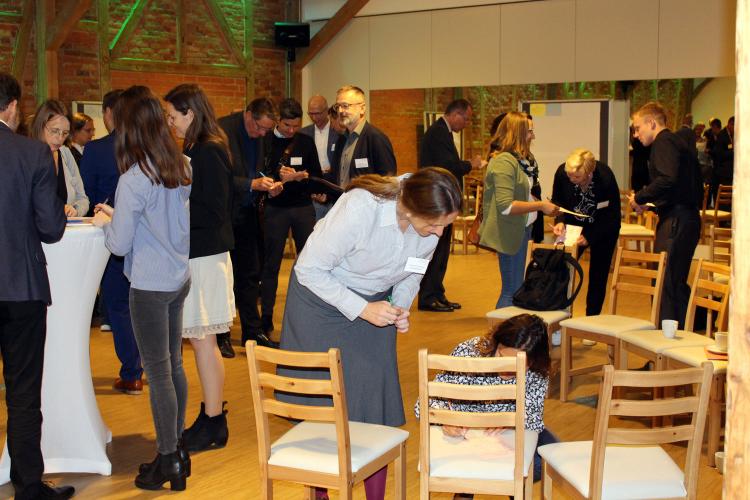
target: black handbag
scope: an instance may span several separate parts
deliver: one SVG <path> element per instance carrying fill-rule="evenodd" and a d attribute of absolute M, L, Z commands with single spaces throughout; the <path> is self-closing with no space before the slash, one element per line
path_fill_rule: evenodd
<path fill-rule="evenodd" d="M 513 304 L 518 307 L 531 310 L 542 311 L 548 311 L 565 309 L 573 303 L 582 286 L 583 271 L 578 261 L 560 247 L 553 249 L 538 248 L 533 250 L 531 260 L 526 270 L 525 279 L 522 285 L 513 295 Z M 577 286 L 570 297 L 568 293 L 570 275 L 569 264 L 577 275 Z"/>

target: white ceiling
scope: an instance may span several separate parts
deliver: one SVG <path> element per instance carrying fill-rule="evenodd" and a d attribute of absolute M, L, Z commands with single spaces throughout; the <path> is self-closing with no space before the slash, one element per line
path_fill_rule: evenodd
<path fill-rule="evenodd" d="M 356 17 L 419 11 L 444 9 L 497 4 L 526 2 L 539 0 L 370 0 L 357 15 Z M 326 20 L 332 17 L 345 2 L 345 0 L 301 0 L 302 18 L 303 22 Z"/>

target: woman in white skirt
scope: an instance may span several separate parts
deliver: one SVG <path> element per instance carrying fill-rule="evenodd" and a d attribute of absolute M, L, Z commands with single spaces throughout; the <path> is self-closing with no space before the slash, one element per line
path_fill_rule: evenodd
<path fill-rule="evenodd" d="M 232 180 L 229 156 L 225 134 L 217 123 L 213 109 L 204 92 L 195 84 L 182 84 L 171 90 L 165 97 L 168 120 L 178 138 L 184 139 L 184 154 L 190 157 L 193 174 L 193 187 L 190 197 L 190 266 L 192 285 L 184 304 L 183 321 L 183 338 L 188 338 L 193 346 L 203 394 L 200 413 L 193 425 L 185 430 L 182 436 L 184 449 L 190 452 L 225 447 L 228 437 L 226 411 L 223 407 L 223 388 L 225 375 L 223 361 L 215 335 L 229 332 L 235 312 L 232 266 L 229 251 L 234 244 L 231 222 Z"/>

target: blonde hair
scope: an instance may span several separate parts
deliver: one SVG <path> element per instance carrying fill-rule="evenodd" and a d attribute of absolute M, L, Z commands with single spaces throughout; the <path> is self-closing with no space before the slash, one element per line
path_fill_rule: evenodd
<path fill-rule="evenodd" d="M 657 122 L 659 125 L 666 126 L 667 124 L 667 114 L 665 109 L 659 102 L 652 101 L 644 105 L 635 112 L 634 115 L 643 118 L 650 118 Z"/>
<path fill-rule="evenodd" d="M 516 153 L 522 157 L 526 157 L 530 156 L 530 141 L 528 140 L 529 124 L 529 119 L 527 114 L 522 112 L 510 111 L 501 121 L 491 142 L 500 144 L 493 156 L 505 152 Z"/>
<path fill-rule="evenodd" d="M 592 152 L 583 148 L 578 148 L 571 153 L 566 160 L 565 165 L 565 171 L 570 173 L 577 172 L 581 170 L 586 174 L 591 174 L 595 170 L 596 164 L 595 158 Z"/>

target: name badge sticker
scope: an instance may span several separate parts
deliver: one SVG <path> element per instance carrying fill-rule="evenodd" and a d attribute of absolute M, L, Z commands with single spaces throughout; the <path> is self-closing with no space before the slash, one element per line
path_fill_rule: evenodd
<path fill-rule="evenodd" d="M 355 159 L 355 168 L 360 169 L 368 168 L 369 167 L 368 160 L 367 158 L 359 158 Z"/>
<path fill-rule="evenodd" d="M 291 157 L 290 160 L 290 164 L 293 166 L 301 166 L 302 164 L 302 157 Z"/>
<path fill-rule="evenodd" d="M 332 143 L 331 146 L 331 152 L 334 152 L 336 147 L 336 143 Z"/>
<path fill-rule="evenodd" d="M 605 208 L 609 206 L 609 200 L 605 200 L 597 204 L 596 207 L 597 210 Z"/>
<path fill-rule="evenodd" d="M 429 263 L 429 259 L 423 259 L 415 257 L 409 257 L 405 266 L 404 271 L 407 272 L 419 274 L 425 274 Z"/>

